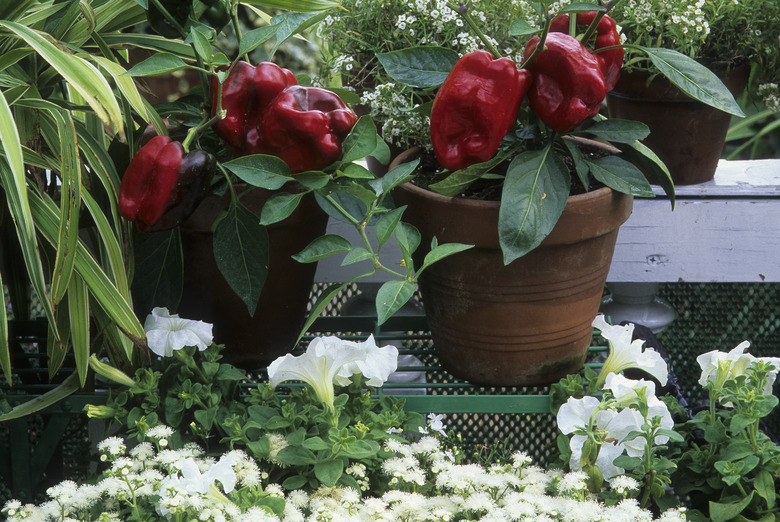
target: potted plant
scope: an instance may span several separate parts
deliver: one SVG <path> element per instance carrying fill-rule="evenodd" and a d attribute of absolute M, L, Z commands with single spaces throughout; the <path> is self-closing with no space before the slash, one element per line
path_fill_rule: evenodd
<path fill-rule="evenodd" d="M 380 181 L 357 162 L 369 154 L 387 163 L 390 154 L 369 116 L 359 118 L 335 91 L 314 86 L 308 75 L 298 76 L 268 60 L 248 58 L 259 46 L 275 38 L 271 55 L 286 39 L 304 32 L 326 16 L 326 11 L 307 13 L 285 11 L 243 33 L 237 15 L 260 19 L 255 8 L 238 2 L 218 3 L 229 10 L 227 29 L 206 26 L 198 17 L 204 3 L 195 0 L 180 14 L 171 3 L 151 4 L 150 11 L 160 11 L 172 25 L 163 29 L 169 39 L 152 41 L 141 35 L 130 36 L 129 41 L 157 52 L 128 71 L 132 77 L 150 77 L 182 70 L 196 70 L 205 77 L 200 87 L 173 103 L 160 106 L 160 112 L 168 121 L 170 137 L 158 135 L 130 154 L 133 158 L 126 170 L 119 198 L 121 215 L 138 223 L 135 247 L 139 315 L 158 305 L 215 323 L 216 341 L 230 345 L 226 359 L 246 367 L 261 367 L 294 347 L 301 334 L 343 285 L 326 291 L 305 322 L 316 262 L 326 255 L 348 252 L 346 263 L 365 262 L 367 275 L 382 269 L 396 277 L 377 297 L 380 320 L 384 320 L 404 303 L 396 294 L 410 297 L 415 278 L 411 258 L 405 272 L 394 271 L 379 263 L 379 250 L 398 228 L 397 216 L 386 203 L 391 189 L 408 178 L 409 166 Z M 328 215 L 347 221 L 360 230 L 361 243 L 355 246 L 340 236 L 324 235 Z M 302 9 L 326 9 L 333 2 L 278 2 L 274 5 Z M 378 247 L 369 242 L 367 233 L 377 225 Z M 177 161 L 169 171 L 166 166 L 174 150 Z M 223 51 L 222 38 L 231 37 L 231 45 Z M 349 101 L 349 92 L 339 91 Z"/>
<path fill-rule="evenodd" d="M 780 5 L 751 0 L 739 1 L 656 2 L 652 1 L 617 2 L 612 10 L 613 16 L 621 27 L 626 43 L 636 45 L 654 45 L 676 50 L 693 58 L 718 74 L 734 95 L 738 97 L 750 80 L 750 96 L 771 100 L 772 84 L 777 85 L 780 54 L 777 41 L 780 34 L 775 21 L 780 14 Z M 694 102 L 662 78 L 655 77 L 652 65 L 629 46 L 627 50 L 625 73 L 608 99 L 611 115 L 640 120 L 648 124 L 652 132 L 646 142 L 666 163 L 677 184 L 703 183 L 713 178 L 731 120 L 732 111 L 717 110 Z"/>
<path fill-rule="evenodd" d="M 624 58 L 618 30 L 601 5 L 580 4 L 551 13 L 543 3 L 538 12 L 529 7 L 505 33 L 516 42 L 507 50 L 514 63 L 495 42 L 502 38 L 485 35 L 480 22 L 483 5 L 477 2 L 464 6 L 443 2 L 441 17 L 457 17 L 488 51 L 459 52 L 445 47 L 427 45 L 377 53 L 376 58 L 391 81 L 412 87 L 420 105 L 411 114 L 430 114 L 430 145 L 437 158 L 424 163 L 416 181 L 426 187 L 408 185 L 397 189 L 396 203 L 407 207 L 403 216 L 420 229 L 423 245 L 438 241 L 454 241 L 477 246 L 426 270 L 420 279 L 423 302 L 440 359 L 452 373 L 477 383 L 499 385 L 539 384 L 557 379 L 582 365 L 619 226 L 630 215 L 631 196 L 652 196 L 645 174 L 663 186 L 673 201 L 674 189 L 665 166 L 642 142 L 649 129 L 639 122 L 605 118 L 599 114 L 604 97 L 617 81 Z M 637 47 L 673 82 L 702 99 L 738 111 L 735 101 L 713 74 L 695 61 L 668 49 Z M 615 146 L 607 156 L 581 151 L 580 138 L 611 142 Z M 480 219 L 466 209 L 477 209 L 489 223 L 484 230 L 476 228 Z M 434 209 L 452 211 L 439 221 Z M 581 252 L 581 245 L 595 246 L 593 253 Z M 462 197 L 492 198 L 496 201 L 472 201 Z M 605 212 L 594 218 L 597 207 Z M 476 256 L 474 265 L 465 259 Z"/>
<path fill-rule="evenodd" d="M 60 386 L 43 398 L 21 405 L 2 419 L 19 416 L 44 407 L 86 385 L 89 368 L 108 375 L 114 372 L 94 356 L 108 357 L 115 367 L 128 369 L 139 358 L 132 339 L 143 339 L 144 331 L 134 313 L 126 267 L 129 260 L 127 227 L 117 213 L 116 200 L 120 174 L 114 166 L 109 145 L 114 138 L 133 142 L 137 121 L 165 130 L 161 120 L 141 96 L 121 64 L 123 52 L 116 35 L 144 19 L 144 10 L 133 0 L 89 1 L 89 19 L 82 15 L 83 4 L 29 1 L 3 3 L 0 7 L 0 76 L 0 183 L 3 195 L 3 284 L 8 286 L 10 302 L 0 296 L 0 362 L 6 381 L 13 383 L 9 336 L 15 319 L 27 319 L 32 288 L 48 328 L 48 367 L 50 379 Z M 55 377 L 69 351 L 75 358 L 75 372 Z"/>

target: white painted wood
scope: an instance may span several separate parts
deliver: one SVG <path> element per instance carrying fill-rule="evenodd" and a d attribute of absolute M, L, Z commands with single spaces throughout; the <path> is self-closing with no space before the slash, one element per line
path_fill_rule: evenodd
<path fill-rule="evenodd" d="M 677 187 L 677 207 L 672 211 L 668 200 L 663 197 L 635 200 L 633 214 L 621 228 L 608 282 L 780 282 L 780 160 L 730 161 L 721 160 L 714 181 L 698 185 Z M 341 256 L 320 261 L 316 279 L 325 282 L 343 282 L 358 274 L 369 265 L 365 263 L 340 268 Z M 382 262 L 395 268 L 402 257 L 393 243 L 384 248 Z M 349 225 L 331 221 L 327 232 L 340 234 L 352 240 L 359 238 Z M 360 281 L 380 282 L 388 279 L 384 273 Z"/>

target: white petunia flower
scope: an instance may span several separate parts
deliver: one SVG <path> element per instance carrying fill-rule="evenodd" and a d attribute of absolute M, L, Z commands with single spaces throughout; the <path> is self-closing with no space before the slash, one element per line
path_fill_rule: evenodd
<path fill-rule="evenodd" d="M 174 475 L 165 479 L 161 486 L 161 490 L 165 490 L 170 487 L 173 487 L 191 494 L 196 493 L 205 494 L 209 492 L 215 481 L 219 481 L 222 485 L 225 492 L 228 493 L 234 489 L 236 482 L 236 476 L 233 470 L 234 460 L 230 455 L 223 455 L 217 463 L 212 465 L 205 473 L 202 473 L 194 459 L 190 458 L 184 459 L 180 464 L 181 476 Z"/>
<path fill-rule="evenodd" d="M 597 387 L 604 384 L 606 377 L 611 373 L 619 373 L 628 368 L 637 368 L 645 371 L 657 379 L 662 386 L 666 385 L 668 377 L 668 366 L 659 353 L 651 348 L 641 349 L 645 342 L 640 339 L 632 341 L 634 325 L 630 324 L 625 326 L 618 325 L 614 326 L 607 323 L 603 315 L 598 315 L 591 324 L 601 331 L 601 336 L 608 340 L 610 348 L 608 357 L 603 366 L 597 383 Z"/>
<path fill-rule="evenodd" d="M 187 346 L 194 346 L 203 351 L 213 342 L 212 325 L 206 322 L 180 318 L 177 314 L 171 315 L 167 308 L 156 307 L 146 319 L 144 326 L 149 347 L 156 355 L 168 357 L 172 356 L 174 351 L 181 349 Z"/>
<path fill-rule="evenodd" d="M 334 383 L 341 385 L 349 384 L 352 374 L 361 373 L 368 379 L 368 385 L 381 386 L 397 366 L 397 349 L 393 345 L 378 349 L 371 335 L 366 342 L 360 343 L 344 341 L 336 337 L 316 337 L 309 345 L 305 353 L 299 356 L 288 354 L 273 361 L 268 368 L 270 384 L 274 387 L 287 380 L 300 380 L 310 385 L 319 399 L 332 408 L 335 394 Z"/>

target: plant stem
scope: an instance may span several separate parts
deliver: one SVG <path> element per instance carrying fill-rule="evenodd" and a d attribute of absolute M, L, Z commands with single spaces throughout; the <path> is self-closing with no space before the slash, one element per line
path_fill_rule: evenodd
<path fill-rule="evenodd" d="M 204 121 L 196 127 L 190 128 L 188 131 L 184 141 L 182 143 L 185 152 L 189 152 L 189 147 L 190 145 L 197 135 L 199 133 L 213 125 L 222 118 L 221 117 L 218 111 L 217 114 L 209 119 Z"/>
<path fill-rule="evenodd" d="M 488 37 L 484 33 L 479 27 L 469 12 L 469 4 L 461 4 L 459 5 L 451 1 L 446 4 L 453 10 L 458 13 L 471 30 L 483 43 L 488 50 L 493 54 L 494 58 L 498 58 L 502 57 L 502 54 Z"/>

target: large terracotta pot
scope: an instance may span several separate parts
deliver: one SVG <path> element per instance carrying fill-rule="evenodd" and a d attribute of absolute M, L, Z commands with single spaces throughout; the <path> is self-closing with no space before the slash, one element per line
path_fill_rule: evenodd
<path fill-rule="evenodd" d="M 608 94 L 607 101 L 610 117 L 641 121 L 650 127 L 651 134 L 643 141 L 667 165 L 675 185 L 686 185 L 702 183 L 713 179 L 724 145 L 731 119 L 731 115 L 690 98 L 665 78 L 658 75 L 648 84 L 648 74 L 639 72 L 631 73 L 624 72 L 613 91 Z M 744 90 L 747 80 L 747 68 L 737 68 L 732 73 L 720 75 L 721 79 L 735 97 Z"/>
<path fill-rule="evenodd" d="M 184 290 L 179 312 L 184 317 L 213 322 L 215 342 L 227 345 L 224 353 L 225 361 L 247 369 L 265 367 L 276 358 L 291 351 L 305 320 L 317 263 L 301 264 L 291 258 L 316 238 L 324 234 L 328 218 L 311 195 L 307 195 L 289 218 L 267 227 L 269 238 L 269 264 L 267 277 L 254 317 L 249 315 L 246 305 L 231 289 L 219 271 L 214 258 L 212 224 L 229 200 L 213 196 L 208 197 L 181 227 L 184 256 Z M 242 203 L 259 216 L 263 205 L 272 192 L 255 189 L 241 199 Z"/>
<path fill-rule="evenodd" d="M 505 267 L 498 237 L 499 202 L 446 197 L 408 183 L 398 188 L 394 195 L 397 205 L 408 205 L 403 219 L 420 230 L 423 245 L 429 245 L 434 236 L 439 243 L 456 242 L 477 245 L 472 249 L 446 258 L 429 267 L 421 274 L 419 285 L 435 348 L 444 367 L 456 376 L 477 384 L 500 386 L 538 385 L 553 382 L 582 368 L 592 336 L 592 321 L 596 316 L 612 257 L 619 227 L 631 214 L 633 198 L 606 188 L 570 197 L 558 223 L 540 246 Z"/>

